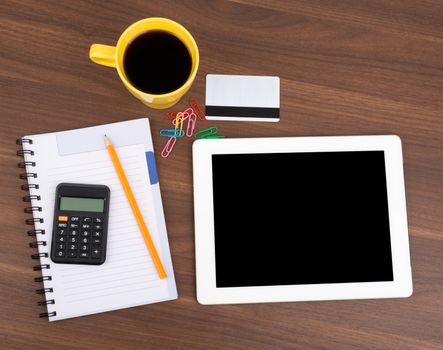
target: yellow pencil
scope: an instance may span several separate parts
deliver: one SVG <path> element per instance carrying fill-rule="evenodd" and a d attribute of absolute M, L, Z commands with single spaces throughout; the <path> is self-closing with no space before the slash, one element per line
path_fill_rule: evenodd
<path fill-rule="evenodd" d="M 144 239 L 149 252 L 151 256 L 158 273 L 161 280 L 167 277 L 166 272 L 159 257 L 156 249 L 146 225 L 143 218 L 128 181 L 118 157 L 114 147 L 107 136 L 104 136 L 105 144 L 121 183 L 136 220 Z"/>

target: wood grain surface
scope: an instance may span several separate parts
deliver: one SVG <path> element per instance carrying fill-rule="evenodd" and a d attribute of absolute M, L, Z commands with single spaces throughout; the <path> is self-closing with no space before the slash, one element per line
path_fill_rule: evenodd
<path fill-rule="evenodd" d="M 403 1 L 372 0 L 368 1 L 271 0 L 207 1 L 86 0 L 76 1 L 16 1 L 2 0 L 0 4 L 0 162 L 1 195 L 0 200 L 0 349 L 391 349 L 443 349 L 443 343 L 443 46 L 443 4 L 441 0 Z M 87 57 L 91 43 L 114 44 L 120 33 L 133 21 L 152 16 L 167 17 L 182 23 L 195 37 L 200 49 L 201 61 L 199 73 L 189 95 L 204 103 L 205 74 L 210 73 L 273 75 L 281 76 L 281 123 L 216 122 L 226 137 L 398 134 L 403 142 L 405 175 L 414 289 L 413 297 L 405 299 L 366 300 L 214 306 L 200 306 L 196 300 L 195 284 L 191 140 L 180 140 L 170 159 L 157 156 L 165 141 L 157 133 L 167 125 L 163 112 L 149 109 L 133 98 L 123 86 L 114 70 L 93 64 Z M 18 174 L 15 139 L 23 135 L 77 128 L 131 119 L 145 116 L 151 118 L 160 181 L 179 296 L 179 300 L 51 323 L 36 316 L 44 310 L 35 303 L 42 298 L 33 292 L 39 285 L 32 280 L 35 276 L 26 230 Z M 183 100 L 175 109 L 181 109 L 187 103 Z"/>

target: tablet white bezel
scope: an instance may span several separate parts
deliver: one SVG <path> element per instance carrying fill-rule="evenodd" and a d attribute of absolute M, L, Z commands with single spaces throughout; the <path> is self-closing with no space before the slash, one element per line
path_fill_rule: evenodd
<path fill-rule="evenodd" d="M 196 271 L 197 283 L 197 298 L 200 304 L 221 304 L 267 302 L 350 299 L 407 297 L 412 294 L 412 282 L 409 247 L 401 142 L 399 137 L 392 135 L 380 136 L 302 137 L 272 138 L 250 138 L 206 140 L 199 140 L 193 143 L 193 167 L 194 189 Z M 384 151 L 385 159 L 391 242 L 394 282 L 349 283 L 244 287 L 216 288 L 213 209 L 212 154 L 267 153 L 366 151 L 379 150 Z"/>

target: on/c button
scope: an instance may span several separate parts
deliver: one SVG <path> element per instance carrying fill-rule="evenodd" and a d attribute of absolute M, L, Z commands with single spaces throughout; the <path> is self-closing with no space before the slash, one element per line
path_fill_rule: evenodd
<path fill-rule="evenodd" d="M 68 216 L 60 216 L 62 215 L 58 216 L 58 221 L 61 222 L 67 222 L 68 220 Z"/>

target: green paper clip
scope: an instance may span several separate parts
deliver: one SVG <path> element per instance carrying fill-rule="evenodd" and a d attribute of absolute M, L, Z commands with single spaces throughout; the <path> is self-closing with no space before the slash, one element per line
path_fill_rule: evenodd
<path fill-rule="evenodd" d="M 217 126 L 211 126 L 209 127 L 196 132 L 193 136 L 197 139 L 216 139 L 223 138 L 225 137 L 221 135 L 217 135 L 219 130 Z"/>
<path fill-rule="evenodd" d="M 223 138 L 226 136 L 220 135 L 210 135 L 208 136 L 202 137 L 202 139 L 218 139 Z"/>

